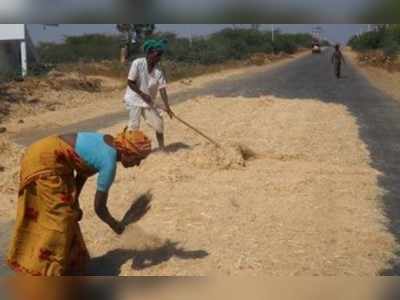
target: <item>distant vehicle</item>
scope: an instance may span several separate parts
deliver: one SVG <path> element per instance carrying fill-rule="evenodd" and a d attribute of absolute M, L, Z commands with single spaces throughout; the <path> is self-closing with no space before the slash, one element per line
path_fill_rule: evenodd
<path fill-rule="evenodd" d="M 321 53 L 321 47 L 319 42 L 317 41 L 313 41 L 312 48 L 312 53 Z"/>

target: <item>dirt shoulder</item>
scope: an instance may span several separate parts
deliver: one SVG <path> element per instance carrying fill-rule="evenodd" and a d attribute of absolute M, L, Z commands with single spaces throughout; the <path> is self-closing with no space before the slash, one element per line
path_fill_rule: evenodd
<path fill-rule="evenodd" d="M 58 105 L 50 111 L 48 110 L 38 109 L 34 106 L 28 106 L 21 104 L 21 106 L 8 121 L 2 124 L 7 130 L 9 136 L 16 136 L 20 131 L 28 132 L 40 128 L 52 127 L 53 128 L 60 128 L 69 124 L 94 118 L 98 116 L 124 112 L 123 97 L 126 88 L 123 82 L 100 77 L 88 77 L 89 80 L 99 80 L 106 81 L 107 90 L 98 92 L 62 90 L 54 91 L 42 97 L 42 102 L 52 103 L 57 100 Z M 246 66 L 242 68 L 228 70 L 212 74 L 208 74 L 171 83 L 168 87 L 168 92 L 172 98 L 174 93 L 189 92 L 201 88 L 206 85 L 213 82 L 237 76 L 253 74 L 282 66 L 298 58 L 308 55 L 308 52 L 303 52 L 260 66 Z"/>
<path fill-rule="evenodd" d="M 382 67 L 378 67 L 369 65 L 364 63 L 360 63 L 358 56 L 356 52 L 349 50 L 345 51 L 346 56 L 351 63 L 356 66 L 359 71 L 367 78 L 371 85 L 387 94 L 400 103 L 400 72 L 393 71 L 389 71 Z"/>

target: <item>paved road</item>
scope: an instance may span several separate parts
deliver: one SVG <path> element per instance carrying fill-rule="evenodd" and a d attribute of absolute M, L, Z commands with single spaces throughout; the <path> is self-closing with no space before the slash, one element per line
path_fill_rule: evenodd
<path fill-rule="evenodd" d="M 349 111 L 355 116 L 360 127 L 360 136 L 367 145 L 373 159 L 371 165 L 383 174 L 379 177 L 379 185 L 387 191 L 384 197 L 386 212 L 391 221 L 389 230 L 400 240 L 400 189 L 400 104 L 372 86 L 368 82 L 355 68 L 349 65 L 345 67 L 344 72 L 345 78 L 338 80 L 333 76 L 333 69 L 329 62 L 329 52 L 319 55 L 309 55 L 278 68 L 271 70 L 247 76 L 240 76 L 215 82 L 203 88 L 173 95 L 176 102 L 187 100 L 195 96 L 212 95 L 219 97 L 230 96 L 242 96 L 250 98 L 266 95 L 272 95 L 283 98 L 295 99 L 318 99 L 323 102 L 332 103 L 339 103 L 347 106 Z M 61 129 L 49 129 L 30 132 L 19 136 L 15 140 L 19 143 L 26 145 L 39 137 L 52 133 L 80 130 L 94 130 L 112 125 L 125 119 L 126 113 L 122 112 L 115 114 L 104 116 L 71 125 Z M 393 262 L 392 266 L 381 274 L 400 274 L 400 264 Z"/>
<path fill-rule="evenodd" d="M 356 119 L 360 129 L 360 137 L 365 142 L 372 157 L 372 166 L 383 174 L 378 178 L 379 186 L 386 191 L 383 198 L 385 206 L 385 212 L 390 220 L 389 229 L 400 243 L 400 103 L 384 93 L 370 85 L 366 78 L 357 71 L 355 67 L 348 65 L 344 68 L 344 78 L 340 80 L 335 79 L 329 60 L 330 51 L 319 55 L 312 55 L 295 61 L 288 65 L 263 74 L 246 78 L 238 79 L 233 82 L 227 82 L 223 85 L 210 87 L 209 90 L 217 96 L 243 96 L 251 98 L 266 95 L 272 95 L 283 98 L 295 99 L 307 99 L 311 98 L 318 99 L 322 102 L 344 104 Z M 382 275 L 400 275 L 400 262 L 397 258 L 387 270 L 382 271 Z M 400 259 L 400 252 L 396 254 Z"/>

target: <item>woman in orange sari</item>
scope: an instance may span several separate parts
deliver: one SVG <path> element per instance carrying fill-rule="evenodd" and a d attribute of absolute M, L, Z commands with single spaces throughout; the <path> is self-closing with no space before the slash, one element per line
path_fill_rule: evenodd
<path fill-rule="evenodd" d="M 7 259 L 8 265 L 16 272 L 24 274 L 42 276 L 60 276 L 74 274 L 84 271 L 89 255 L 82 236 L 79 224 L 82 214 L 79 203 L 79 195 L 88 177 L 98 173 L 97 184 L 97 190 L 95 196 L 95 211 L 99 218 L 108 225 L 117 234 L 121 234 L 124 230 L 124 226 L 111 216 L 107 208 L 108 191 L 113 182 L 118 160 L 126 168 L 136 166 L 151 152 L 151 142 L 141 131 L 127 131 L 126 129 L 115 137 L 98 133 L 82 132 L 59 136 L 52 136 L 41 140 L 28 147 L 22 159 L 20 175 L 20 182 L 15 229 Z"/>

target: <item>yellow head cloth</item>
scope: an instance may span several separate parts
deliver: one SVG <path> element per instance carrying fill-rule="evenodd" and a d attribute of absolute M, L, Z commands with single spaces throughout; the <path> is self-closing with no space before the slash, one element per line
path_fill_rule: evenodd
<path fill-rule="evenodd" d="M 140 131 L 136 130 L 130 131 L 126 128 L 114 138 L 115 147 L 124 154 L 129 155 L 136 155 L 139 159 L 143 159 L 149 155 L 151 151 L 151 142 L 149 138 Z"/>

